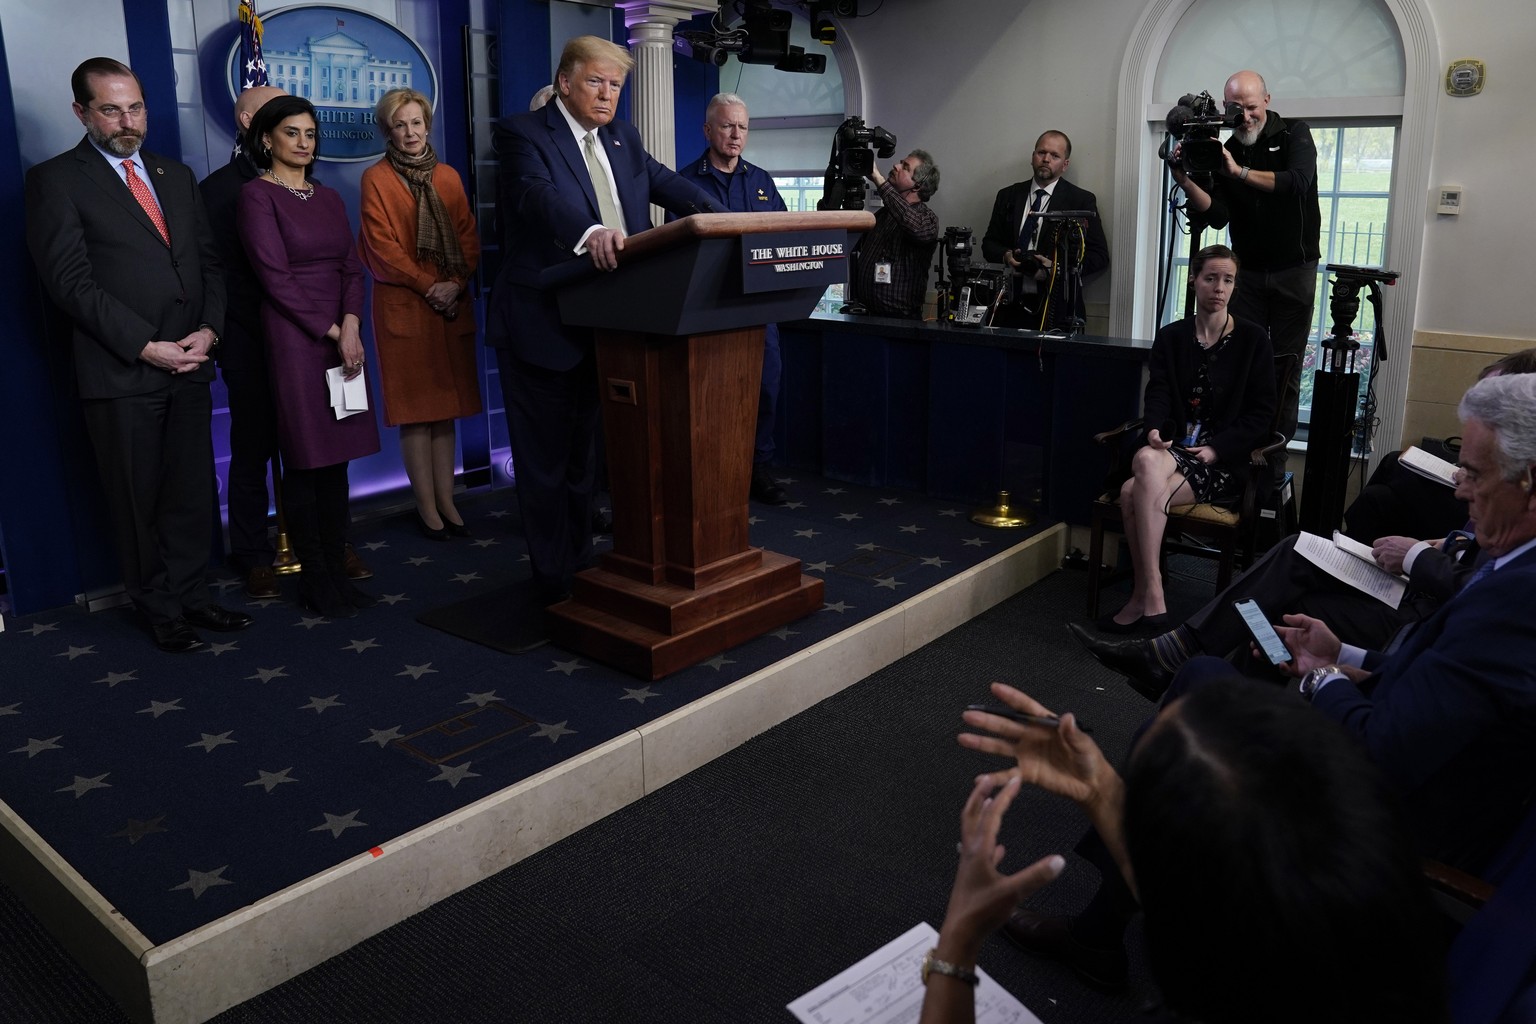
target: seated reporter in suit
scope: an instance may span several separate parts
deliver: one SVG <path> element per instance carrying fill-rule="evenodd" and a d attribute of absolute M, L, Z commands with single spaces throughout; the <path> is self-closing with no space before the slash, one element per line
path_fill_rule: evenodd
<path fill-rule="evenodd" d="M 481 412 L 473 304 L 466 290 L 479 260 L 479 242 L 475 220 L 458 173 L 439 160 L 428 138 L 432 123 L 431 104 L 424 95 L 408 88 L 387 91 L 376 104 L 376 124 L 388 139 L 384 158 L 364 172 L 361 184 L 360 258 L 374 278 L 373 327 L 386 426 L 400 426 L 400 446 L 415 500 L 418 529 L 437 541 L 469 534 L 453 498 L 456 445 L 454 420 Z"/>
<path fill-rule="evenodd" d="M 1153 638 L 1117 642 L 1094 638 L 1075 623 L 1068 629 L 1105 666 L 1126 675 L 1131 686 L 1152 701 L 1159 699 L 1175 672 L 1189 659 L 1204 653 L 1231 659 L 1247 674 L 1254 674 L 1258 663 L 1248 664 L 1251 636 L 1232 603 L 1252 598 L 1271 616 L 1297 612 L 1323 620 L 1344 641 L 1362 648 L 1386 649 L 1403 628 L 1429 616 L 1456 593 L 1484 558 L 1472 533 L 1449 529 L 1442 524 L 1430 541 L 1399 535 L 1377 537 L 1372 547 L 1373 559 L 1383 570 L 1408 576 L 1408 592 L 1395 608 L 1364 593 L 1295 552 L 1296 537 L 1284 539 L 1180 626 Z M 1478 380 L 1495 376 L 1536 372 L 1536 349 L 1527 349 L 1496 361 L 1479 372 Z M 1444 495 L 1459 508 L 1458 525 L 1466 524 L 1467 505 L 1448 492 Z M 1439 492 L 1444 486 L 1401 470 Z"/>
<path fill-rule="evenodd" d="M 44 287 L 73 324 L 73 361 L 86 424 L 102 479 L 126 592 L 149 623 L 160 650 L 183 653 L 203 646 L 195 627 L 224 631 L 245 628 L 252 618 L 223 609 L 211 602 L 205 578 L 214 508 L 209 350 L 217 343 L 225 312 L 225 290 L 216 248 L 192 170 L 141 149 L 147 131 L 147 113 L 139 80 L 127 64 L 98 56 L 82 62 L 72 74 L 73 111 L 87 132 L 75 148 L 29 169 L 26 178 L 27 242 Z"/>
<path fill-rule="evenodd" d="M 1418 853 L 1479 876 L 1516 831 L 1536 796 L 1536 631 L 1530 614 L 1530 594 L 1536 591 L 1536 500 L 1530 476 L 1536 468 L 1536 373 L 1488 378 L 1471 387 L 1460 404 L 1463 436 L 1457 494 L 1467 501 L 1485 559 L 1470 579 L 1428 619 L 1415 627 L 1391 655 L 1345 646 L 1325 622 L 1305 615 L 1286 615 L 1277 630 L 1293 657 L 1284 670 L 1300 680 L 1293 692 L 1355 740 L 1402 799 Z M 1082 970 L 1123 953 L 1123 933 L 1137 906 L 1125 887 L 1108 877 L 1083 912 L 1071 920 L 1021 911 L 1009 925 L 1011 937 L 1034 953 L 1065 959 Z M 1162 709 L 1204 687 L 1225 687 L 1246 695 L 1267 685 L 1238 677 L 1226 661 L 1202 656 L 1184 664 L 1162 697 Z"/>
<path fill-rule="evenodd" d="M 1032 179 L 999 190 L 982 244 L 987 262 L 1004 263 L 1016 271 L 1014 302 L 1000 308 L 994 321 L 998 326 L 1041 330 L 1050 328 L 1072 316 L 1082 319 L 1086 311 L 1080 291 L 1071 310 L 1064 305 L 1067 294 L 1066 264 L 1081 256 L 1083 282 L 1109 267 L 1109 252 L 1094 193 L 1078 187 L 1061 177 L 1070 166 L 1071 140 L 1062 132 L 1050 130 L 1040 136 L 1031 155 Z M 1073 239 L 1074 230 L 1066 220 L 1030 219 L 1030 212 L 1091 211 L 1079 245 Z"/>
<path fill-rule="evenodd" d="M 599 414 L 592 330 L 562 324 L 555 293 L 540 286 L 541 271 L 569 260 L 584 259 L 603 272 L 616 269 L 626 236 L 650 228 L 648 203 L 684 215 L 715 209 L 707 194 L 646 154 L 638 132 L 630 124 L 613 121 L 619 96 L 634 61 L 625 49 L 595 36 L 581 36 L 566 43 L 556 72 L 556 96 L 541 109 L 508 117 L 497 123 L 494 141 L 499 160 L 497 207 L 505 254 L 488 313 L 487 344 L 496 348 L 515 469 L 517 494 L 534 580 L 546 605 L 567 597 L 572 576 L 591 556 L 591 507 L 595 470 L 594 444 Z"/>
<path fill-rule="evenodd" d="M 262 173 L 241 188 L 238 227 L 263 292 L 262 314 L 284 469 L 284 509 L 292 542 L 303 568 L 298 588 L 301 602 L 310 611 L 330 618 L 349 617 L 376 601 L 351 583 L 346 570 L 345 536 L 349 520 L 348 462 L 379 451 L 378 431 L 372 408 L 338 420 L 330 403 L 325 373 L 338 365 L 350 381 L 362 373 L 365 357 L 359 329 L 365 286 L 346 210 L 338 192 L 308 179 L 319 146 L 318 121 L 308 99 L 283 95 L 268 102 L 255 115 L 244 143 Z"/>

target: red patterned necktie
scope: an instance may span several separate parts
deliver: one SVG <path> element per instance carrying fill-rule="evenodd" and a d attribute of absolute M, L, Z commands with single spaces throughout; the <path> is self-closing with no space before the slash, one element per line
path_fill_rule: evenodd
<path fill-rule="evenodd" d="M 125 160 L 122 164 L 125 174 L 125 179 L 130 191 L 152 221 L 164 242 L 169 245 L 168 231 L 161 211 L 147 184 L 135 174 L 133 161 Z"/>

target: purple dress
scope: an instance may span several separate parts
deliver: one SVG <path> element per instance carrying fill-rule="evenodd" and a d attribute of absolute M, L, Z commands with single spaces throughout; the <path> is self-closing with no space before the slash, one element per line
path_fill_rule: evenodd
<path fill-rule="evenodd" d="M 308 201 L 269 181 L 257 177 L 241 189 L 238 223 L 241 237 L 263 291 L 262 314 L 281 452 L 286 466 L 301 470 L 333 465 L 379 452 L 380 444 L 371 395 L 369 411 L 337 420 L 331 408 L 324 371 L 342 364 L 337 345 L 324 334 L 348 312 L 361 317 L 364 303 L 363 275 L 343 201 L 337 191 L 317 184 Z"/>

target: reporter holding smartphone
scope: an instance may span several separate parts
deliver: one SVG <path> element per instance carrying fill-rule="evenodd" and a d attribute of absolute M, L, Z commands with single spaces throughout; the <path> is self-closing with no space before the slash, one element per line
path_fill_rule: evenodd
<path fill-rule="evenodd" d="M 1241 497 L 1239 473 L 1251 451 L 1267 442 L 1276 402 L 1272 347 L 1263 328 L 1229 314 L 1227 306 L 1237 286 L 1239 260 L 1227 246 L 1213 245 L 1200 250 L 1191 260 L 1190 272 L 1195 284 L 1195 314 L 1161 328 L 1154 339 L 1143 405 L 1145 443 L 1132 458 L 1132 477 L 1121 487 L 1120 500 L 1135 578 L 1131 598 L 1119 611 L 1097 623 L 1104 632 L 1123 632 L 1168 621 L 1159 556 L 1170 506 L 1198 503 L 1233 504 Z"/>

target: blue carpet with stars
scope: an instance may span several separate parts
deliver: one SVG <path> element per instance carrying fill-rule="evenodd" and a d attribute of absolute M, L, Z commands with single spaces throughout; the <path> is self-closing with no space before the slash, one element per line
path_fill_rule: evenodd
<path fill-rule="evenodd" d="M 256 625 L 236 634 L 205 634 L 205 650 L 180 657 L 158 653 L 135 615 L 123 608 L 91 614 L 73 607 L 7 621 L 0 648 L 0 798 L 153 943 L 162 944 L 643 724 L 908 599 L 1021 541 L 1027 532 L 990 530 L 970 523 L 967 508 L 910 493 L 864 488 L 778 473 L 793 501 L 783 508 L 752 505 L 752 543 L 801 558 L 806 572 L 826 579 L 826 603 L 819 612 L 649 685 L 551 645 L 512 655 L 421 625 L 416 615 L 528 576 L 510 489 L 467 496 L 459 505 L 475 537 L 442 544 L 422 538 L 406 516 L 357 523 L 354 540 L 376 577 L 362 585 L 382 601 L 349 621 L 310 617 L 287 600 L 248 602 L 234 577 L 216 580 L 224 604 L 253 613 Z"/>

